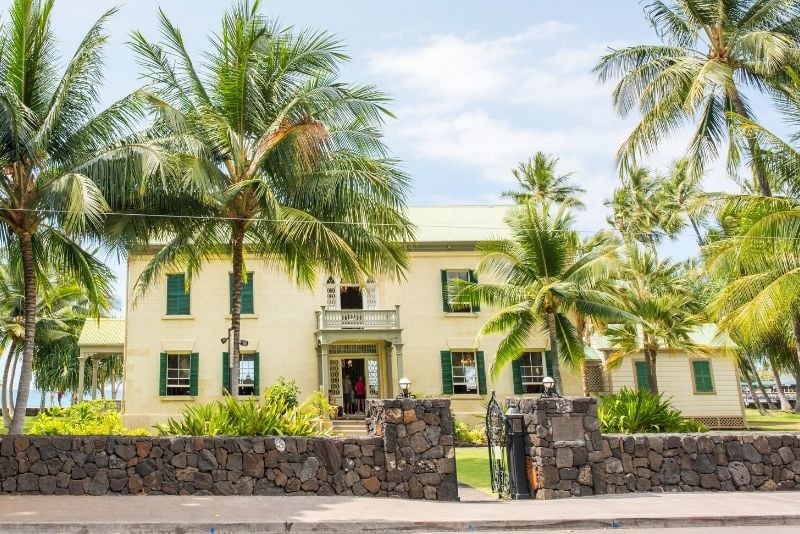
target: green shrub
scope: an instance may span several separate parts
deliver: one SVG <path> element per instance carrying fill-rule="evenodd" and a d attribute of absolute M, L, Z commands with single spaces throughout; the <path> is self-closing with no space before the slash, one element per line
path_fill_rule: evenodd
<path fill-rule="evenodd" d="M 298 407 L 299 403 L 298 399 L 301 391 L 295 381 L 286 379 L 283 377 L 279 377 L 276 382 L 268 387 L 264 392 L 264 399 L 266 403 L 281 402 L 290 409 Z"/>
<path fill-rule="evenodd" d="M 487 443 L 484 424 L 478 424 L 471 426 L 454 418 L 455 440 L 458 442 L 464 444 L 471 444 L 475 445 Z"/>
<path fill-rule="evenodd" d="M 696 432 L 704 432 L 708 429 L 698 422 L 684 419 L 680 411 L 674 408 L 668 399 L 664 399 L 661 394 L 643 390 L 634 390 L 623 388 L 617 393 L 601 397 L 598 409 L 598 414 L 602 432 L 630 434 L 635 433 Z"/>
<path fill-rule="evenodd" d="M 123 427 L 120 415 L 118 411 L 116 402 L 104 400 L 83 402 L 65 409 L 59 408 L 54 408 L 47 413 L 43 413 L 36 417 L 31 427 L 30 434 L 39 435 L 125 435 L 146 436 L 151 434 L 146 429 L 127 429 Z"/>
<path fill-rule="evenodd" d="M 201 405 L 187 405 L 177 419 L 170 418 L 166 423 L 155 427 L 159 435 L 226 436 L 253 436 L 276 435 L 307 436 L 324 434 L 324 426 L 320 416 L 320 403 L 306 403 L 292 407 L 287 404 L 287 399 L 279 395 L 273 395 L 262 403 L 254 398 L 240 401 L 227 394 L 224 400 Z"/>

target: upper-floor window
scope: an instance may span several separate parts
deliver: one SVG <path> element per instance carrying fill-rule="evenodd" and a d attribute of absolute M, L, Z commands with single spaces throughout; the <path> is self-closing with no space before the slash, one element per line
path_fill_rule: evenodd
<path fill-rule="evenodd" d="M 326 282 L 326 308 L 330 310 L 372 310 L 377 309 L 377 286 L 374 280 L 370 279 L 365 284 L 351 283 L 336 280 L 334 277 L 329 277 Z"/>
<path fill-rule="evenodd" d="M 442 296 L 443 310 L 448 313 L 468 313 L 481 311 L 479 306 L 473 306 L 467 302 L 459 302 L 451 292 L 450 286 L 452 281 L 459 280 L 470 282 L 477 282 L 477 278 L 474 271 L 466 269 L 448 269 L 441 271 Z"/>
<path fill-rule="evenodd" d="M 241 301 L 240 314 L 254 314 L 254 272 L 248 272 L 246 279 L 242 279 L 241 290 Z M 229 272 L 229 311 L 232 312 L 233 306 L 233 274 Z"/>
<path fill-rule="evenodd" d="M 190 315 L 190 292 L 186 286 L 184 274 L 169 274 L 167 277 L 167 304 L 166 315 Z"/>

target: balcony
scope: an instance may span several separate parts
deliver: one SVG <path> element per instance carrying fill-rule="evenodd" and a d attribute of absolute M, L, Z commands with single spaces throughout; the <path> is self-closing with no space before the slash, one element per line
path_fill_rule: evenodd
<path fill-rule="evenodd" d="M 392 310 L 350 309 L 341 310 L 337 309 L 328 309 L 323 305 L 320 311 L 316 312 L 317 318 L 318 331 L 343 330 L 400 330 L 399 305 Z"/>

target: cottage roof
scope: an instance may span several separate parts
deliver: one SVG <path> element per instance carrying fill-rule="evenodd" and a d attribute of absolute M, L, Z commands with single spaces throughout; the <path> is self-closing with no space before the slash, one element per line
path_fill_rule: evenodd
<path fill-rule="evenodd" d="M 715 349 L 735 348 L 735 343 L 724 333 L 718 334 L 717 326 L 711 322 L 700 326 L 693 331 L 690 335 L 693 342 L 702 347 Z M 593 334 L 591 340 L 591 346 L 600 351 L 611 351 L 615 348 L 608 338 L 599 334 Z"/>
<path fill-rule="evenodd" d="M 125 319 L 102 318 L 98 320 L 93 318 L 88 318 L 85 322 L 78 341 L 78 346 L 122 346 L 125 342 Z"/>

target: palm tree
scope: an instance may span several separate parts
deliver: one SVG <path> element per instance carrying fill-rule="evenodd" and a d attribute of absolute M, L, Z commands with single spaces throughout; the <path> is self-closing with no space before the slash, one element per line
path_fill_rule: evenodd
<path fill-rule="evenodd" d="M 520 190 L 503 192 L 501 197 L 513 199 L 518 205 L 532 200 L 545 201 L 554 204 L 565 204 L 573 208 L 580 209 L 585 206 L 579 198 L 586 190 L 569 182 L 573 174 L 558 175 L 556 169 L 558 158 L 546 154 L 538 151 L 533 158 L 519 164 L 517 168 L 511 171 L 518 184 Z"/>
<path fill-rule="evenodd" d="M 200 69 L 186 51 L 181 31 L 161 12 L 161 42 L 153 42 L 135 31 L 132 44 L 149 85 L 143 93 L 155 117 L 154 127 L 144 134 L 155 165 L 176 173 L 173 180 L 151 180 L 147 178 L 129 190 L 108 188 L 107 197 L 115 209 L 155 215 L 169 213 L 171 217 L 148 220 L 137 216 L 112 220 L 118 241 L 129 249 L 155 241 L 165 243 L 136 281 L 136 296 L 142 295 L 168 268 L 185 270 L 187 285 L 207 261 L 222 256 L 231 256 L 232 278 L 231 328 L 233 345 L 231 382 L 238 378 L 242 284 L 246 274 L 245 253 L 283 267 L 299 284 L 313 285 L 318 268 L 357 282 L 379 272 L 399 276 L 406 265 L 405 243 L 412 235 L 404 210 L 408 181 L 381 141 L 381 125 L 387 116 L 386 96 L 373 87 L 348 84 L 339 79 L 339 71 L 346 58 L 341 42 L 327 33 L 283 27 L 260 14 L 261 1 L 240 1 L 225 14 L 220 31 L 212 37 Z M 144 191 L 140 197 L 125 192 Z"/>
<path fill-rule="evenodd" d="M 658 392 L 657 370 L 657 357 L 662 350 L 682 350 L 688 352 L 702 352 L 703 348 L 696 344 L 690 335 L 702 324 L 701 306 L 687 281 L 688 275 L 679 265 L 666 260 L 659 261 L 651 251 L 637 246 L 628 246 L 626 253 L 626 259 L 621 268 L 617 290 L 625 311 L 638 320 L 620 324 L 610 325 L 606 330 L 606 336 L 617 349 L 607 361 L 608 365 L 614 366 L 623 358 L 633 353 L 644 352 L 651 392 Z"/>
<path fill-rule="evenodd" d="M 90 302 L 96 303 L 108 284 L 94 275 L 102 264 L 80 246 L 82 237 L 101 223 L 107 206 L 90 176 L 109 176 L 105 165 L 120 148 L 110 146 L 133 124 L 135 107 L 132 100 L 126 100 L 99 114 L 94 113 L 101 79 L 102 49 L 107 39 L 102 27 L 115 10 L 105 13 L 90 29 L 63 71 L 60 67 L 51 24 L 53 0 L 13 0 L 8 17 L 0 26 L 0 167 L 0 247 L 19 247 L 24 278 L 24 301 L 21 373 L 16 406 L 26 407 L 29 395 L 36 327 L 37 273 L 47 266 L 72 276 L 90 295 Z M 9 430 L 12 435 L 22 432 L 25 409 L 16 412 Z"/>
<path fill-rule="evenodd" d="M 638 45 L 611 51 L 600 60 L 594 69 L 601 81 L 619 80 L 612 94 L 614 105 L 621 116 L 626 117 L 636 108 L 642 118 L 617 153 L 620 168 L 634 166 L 639 157 L 654 153 L 668 138 L 689 124 L 696 125 L 687 150 L 691 174 L 701 175 L 706 164 L 717 157 L 729 131 L 736 127 L 735 115 L 748 119 L 755 118 L 746 94 L 747 89 L 772 95 L 785 92 L 785 67 L 795 65 L 800 34 L 800 5 L 794 0 L 652 0 L 646 4 L 645 13 L 662 44 Z M 744 148 L 751 164 L 754 181 L 762 195 L 771 197 L 771 187 L 767 173 L 760 163 L 760 149 L 756 136 L 747 134 Z M 741 145 L 731 142 L 727 158 L 729 169 L 734 173 L 742 159 Z"/>
<path fill-rule="evenodd" d="M 616 243 L 609 243 L 597 246 L 580 254 L 578 237 L 572 226 L 574 220 L 563 203 L 552 215 L 549 204 L 541 202 L 531 202 L 516 207 L 506 219 L 511 231 L 511 239 L 486 241 L 477 245 L 483 256 L 476 270 L 497 281 L 490 283 L 454 282 L 460 299 L 476 304 L 483 303 L 500 309 L 482 328 L 480 334 L 504 333 L 505 337 L 499 345 L 491 376 L 496 378 L 504 367 L 520 356 L 529 337 L 543 331 L 548 332 L 552 354 L 552 374 L 557 392 L 563 392 L 560 366 L 562 361 L 574 368 L 579 368 L 585 356 L 583 343 L 580 335 L 569 316 L 576 312 L 585 317 L 611 321 L 631 318 L 618 309 L 619 304 L 611 294 L 595 288 L 596 281 L 611 278 L 616 267 Z"/>
<path fill-rule="evenodd" d="M 685 225 L 684 216 L 694 231 L 698 246 L 704 246 L 705 238 L 702 232 L 708 212 L 708 201 L 702 187 L 702 175 L 689 173 L 689 160 L 681 159 L 672 163 L 667 179 L 662 184 L 664 201 L 666 205 L 662 209 L 672 221 L 668 221 L 665 227 L 673 229 L 682 229 Z"/>

